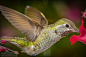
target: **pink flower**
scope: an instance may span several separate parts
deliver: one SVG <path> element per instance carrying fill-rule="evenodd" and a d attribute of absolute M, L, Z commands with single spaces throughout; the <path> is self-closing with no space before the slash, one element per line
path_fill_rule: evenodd
<path fill-rule="evenodd" d="M 6 48 L 2 48 L 4 47 L 0 46 L 0 52 L 3 51 L 7 51 L 5 50 L 10 51 Z"/>
<path fill-rule="evenodd" d="M 70 39 L 71 45 L 73 45 L 76 41 L 80 41 L 85 44 L 86 44 L 86 28 L 84 28 L 84 22 L 82 18 L 82 23 L 79 29 L 80 36 L 79 34 L 79 36 L 73 35 Z"/>
<path fill-rule="evenodd" d="M 5 47 L 4 49 L 3 47 L 2 51 L 6 51 Z"/>
<path fill-rule="evenodd" d="M 82 17 L 86 18 L 86 9 L 85 11 L 81 13 L 83 14 Z"/>
<path fill-rule="evenodd" d="M 4 44 L 6 42 L 3 40 L 2 39 L 1 44 Z"/>
<path fill-rule="evenodd" d="M 0 51 L 1 53 L 1 48 Z"/>

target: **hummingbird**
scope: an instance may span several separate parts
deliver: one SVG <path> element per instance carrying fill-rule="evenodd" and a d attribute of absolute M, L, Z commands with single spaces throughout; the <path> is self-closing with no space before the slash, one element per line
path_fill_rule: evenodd
<path fill-rule="evenodd" d="M 62 18 L 57 21 L 53 24 L 48 25 L 48 21 L 44 15 L 43 13 L 36 9 L 32 7 L 28 6 L 25 7 L 25 15 L 17 11 L 7 7 L 0 5 L 0 10 L 5 18 L 16 28 L 23 34 L 26 36 L 22 38 L 18 37 L 11 37 L 5 36 L 1 37 L 1 40 L 4 40 L 9 42 L 16 46 L 22 50 L 22 52 L 29 54 L 27 55 L 35 56 L 51 47 L 51 46 L 60 40 L 60 39 L 73 32 L 79 32 L 78 28 L 77 28 L 73 22 L 66 18 Z"/>

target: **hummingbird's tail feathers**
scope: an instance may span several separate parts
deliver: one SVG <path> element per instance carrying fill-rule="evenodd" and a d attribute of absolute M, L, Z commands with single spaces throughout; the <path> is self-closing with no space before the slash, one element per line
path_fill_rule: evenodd
<path fill-rule="evenodd" d="M 26 40 L 26 39 L 18 37 L 12 37 L 6 36 L 2 36 L 0 39 L 0 40 L 11 41 L 16 42 L 14 41 L 22 40 Z"/>
<path fill-rule="evenodd" d="M 0 40 L 2 40 L 7 41 L 20 48 L 20 50 L 22 46 L 23 47 L 27 46 L 28 41 L 27 38 L 14 37 L 4 36 L 0 38 Z"/>
<path fill-rule="evenodd" d="M 7 40 L 11 39 L 14 39 L 14 37 L 4 36 L 3 35 L 0 39 L 1 40 L 9 41 Z"/>
<path fill-rule="evenodd" d="M 22 38 L 18 37 L 12 37 L 6 36 L 2 36 L 0 39 L 0 40 L 11 41 L 13 40 L 11 39 L 16 39 L 17 41 L 20 40 L 24 40 L 25 42 L 26 38 L 27 37 Z"/>

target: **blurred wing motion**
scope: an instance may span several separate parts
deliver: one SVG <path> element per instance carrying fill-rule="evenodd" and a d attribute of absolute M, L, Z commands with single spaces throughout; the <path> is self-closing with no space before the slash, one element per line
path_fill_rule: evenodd
<path fill-rule="evenodd" d="M 48 21 L 47 20 L 43 14 L 43 13 L 32 7 L 28 6 L 25 8 L 25 15 L 31 18 L 36 21 L 42 26 L 48 25 Z"/>
<path fill-rule="evenodd" d="M 34 21 L 30 18 L 12 9 L 8 8 L 4 6 L 1 6 L 0 4 L 0 9 L 2 13 L 8 21 L 20 31 L 22 32 L 20 33 L 22 33 L 26 36 L 29 41 L 35 41 L 36 37 L 37 39 L 38 34 L 36 34 L 40 32 L 36 32 L 38 31 L 37 30 L 41 31 L 42 27 L 43 28 L 42 26 L 35 21 Z M 40 30 L 39 30 L 39 29 L 40 29 Z"/>

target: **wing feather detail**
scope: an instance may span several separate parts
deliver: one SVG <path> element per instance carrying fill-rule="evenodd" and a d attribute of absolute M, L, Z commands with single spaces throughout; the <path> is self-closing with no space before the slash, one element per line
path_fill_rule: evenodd
<path fill-rule="evenodd" d="M 0 10 L 7 20 L 15 27 L 20 31 L 22 32 L 20 33 L 22 33 L 26 36 L 29 41 L 35 41 L 35 40 L 38 35 L 36 34 L 39 32 L 36 32 L 37 28 L 36 24 L 34 24 L 38 22 L 35 22 L 30 18 L 25 15 L 23 15 L 23 14 L 18 12 L 14 10 L 1 5 L 0 6 Z M 40 28 L 41 28 L 41 27 L 40 26 Z"/>
<path fill-rule="evenodd" d="M 25 8 L 25 15 L 29 17 L 38 22 L 41 26 L 45 26 L 48 25 L 48 22 L 46 18 L 43 14 L 43 13 L 32 7 L 28 6 Z"/>

